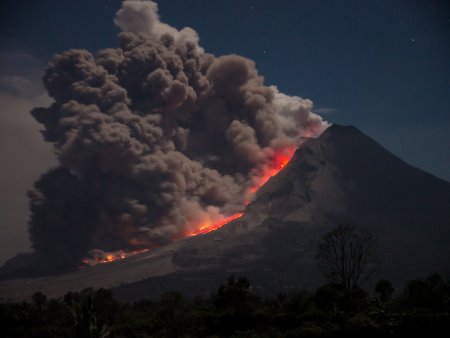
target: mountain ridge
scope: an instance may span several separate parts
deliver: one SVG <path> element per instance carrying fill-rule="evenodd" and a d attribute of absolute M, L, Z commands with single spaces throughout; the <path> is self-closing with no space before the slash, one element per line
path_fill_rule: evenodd
<path fill-rule="evenodd" d="M 87 286 L 116 288 L 115 293 L 125 299 L 155 296 L 172 288 L 193 295 L 205 292 L 231 274 L 245 275 L 251 279 L 256 289 L 264 293 L 302 287 L 313 288 L 321 282 L 315 259 L 317 244 L 323 234 L 341 223 L 353 223 L 360 229 L 371 233 L 378 239 L 380 252 L 384 262 L 380 277 L 390 279 L 397 285 L 425 273 L 438 272 L 450 276 L 450 267 L 447 262 L 450 255 L 450 183 L 409 165 L 354 127 L 345 127 L 334 124 L 318 138 L 309 140 L 299 147 L 292 159 L 280 173 L 272 178 L 259 190 L 242 217 L 213 232 L 186 239 L 154 251 L 102 266 L 40 279 L 0 282 L 0 297 L 11 295 L 19 298 L 29 296 L 32 290 L 39 290 L 54 296 L 61 295 L 71 287 L 80 289 Z"/>

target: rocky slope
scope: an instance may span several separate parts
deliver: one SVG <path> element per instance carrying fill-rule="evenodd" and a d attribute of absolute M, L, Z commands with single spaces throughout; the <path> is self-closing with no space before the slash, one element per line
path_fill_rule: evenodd
<path fill-rule="evenodd" d="M 207 293 L 231 274 L 249 276 L 257 292 L 274 293 L 291 288 L 315 287 L 321 282 L 315 259 L 317 244 L 323 234 L 340 223 L 352 223 L 376 236 L 383 265 L 377 277 L 391 279 L 397 286 L 412 278 L 433 272 L 450 275 L 450 184 L 405 163 L 355 128 L 332 125 L 319 138 L 309 140 L 300 147 L 287 167 L 262 187 L 241 218 L 211 233 L 190 238 L 151 252 L 108 264 L 83 269 L 61 275 L 28 280 L 13 280 L 0 283 L 0 297 L 25 298 L 38 289 L 52 296 L 59 296 L 70 290 L 78 290 L 89 286 L 114 288 L 119 297 L 131 299 L 157 295 L 166 290 L 177 289 L 191 295 Z"/>

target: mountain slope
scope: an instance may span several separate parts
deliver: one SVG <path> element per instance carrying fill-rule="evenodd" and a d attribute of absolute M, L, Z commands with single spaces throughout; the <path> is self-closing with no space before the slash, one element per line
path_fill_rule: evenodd
<path fill-rule="evenodd" d="M 432 272 L 450 275 L 450 184 L 405 163 L 355 128 L 332 125 L 319 138 L 309 140 L 300 147 L 287 167 L 259 190 L 255 199 L 246 209 L 244 216 L 214 232 L 184 240 L 155 251 L 105 265 L 88 268 L 58 276 L 27 280 L 0 282 L 0 297 L 24 298 L 38 289 L 52 296 L 58 296 L 68 291 L 90 286 L 119 287 L 115 291 L 118 296 L 129 299 L 156 295 L 166 290 L 177 289 L 192 295 L 206 293 L 231 274 L 247 275 L 256 289 L 266 293 L 276 292 L 293 287 L 315 287 L 321 282 L 315 259 L 316 248 L 321 236 L 339 223 L 352 223 L 377 237 L 383 265 L 378 277 L 390 279 L 400 285 L 411 278 Z"/>
<path fill-rule="evenodd" d="M 379 277 L 389 278 L 399 285 L 412 278 L 435 271 L 450 275 L 450 184 L 409 165 L 392 154 L 355 128 L 333 125 L 320 138 L 308 141 L 297 152 L 286 168 L 261 188 L 254 202 L 247 207 L 244 217 L 221 229 L 208 238 L 198 238 L 195 245 L 182 248 L 173 258 L 178 265 L 191 269 L 200 266 L 202 262 L 215 263 L 216 270 L 232 273 L 239 273 L 250 276 L 255 284 L 266 291 L 294 286 L 313 287 L 321 280 L 316 267 L 315 255 L 318 242 L 323 234 L 340 223 L 353 223 L 358 227 L 374 235 L 378 240 L 378 247 L 383 263 Z"/>
<path fill-rule="evenodd" d="M 247 214 L 267 214 L 289 224 L 295 222 L 314 224 L 317 229 L 350 222 L 376 236 L 383 261 L 382 275 L 401 282 L 415 276 L 433 271 L 450 272 L 450 184 L 407 164 L 387 151 L 355 128 L 333 125 L 319 139 L 311 140 L 297 152 L 296 157 L 287 168 L 261 190 L 257 199 L 248 209 Z"/>

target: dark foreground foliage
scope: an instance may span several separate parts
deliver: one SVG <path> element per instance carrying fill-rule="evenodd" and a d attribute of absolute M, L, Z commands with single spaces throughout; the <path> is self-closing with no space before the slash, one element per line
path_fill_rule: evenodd
<path fill-rule="evenodd" d="M 184 337 L 383 337 L 410 336 L 450 337 L 450 283 L 446 282 L 438 275 L 434 274 L 422 280 L 415 280 L 408 283 L 403 292 L 392 298 L 393 288 L 389 281 L 381 280 L 375 288 L 377 296 L 371 296 L 362 289 L 345 290 L 342 286 L 335 284 L 324 285 L 314 292 L 304 290 L 280 295 L 275 299 L 266 299 L 253 294 L 248 279 L 230 277 L 210 299 L 187 299 L 177 292 L 164 293 L 158 301 L 142 300 L 131 304 L 116 301 L 111 291 L 87 289 L 80 292 L 70 292 L 60 299 L 49 300 L 41 293 L 36 293 L 30 302 L 15 303 L 5 302 L 0 305 L 0 322 L 3 337 Z"/>

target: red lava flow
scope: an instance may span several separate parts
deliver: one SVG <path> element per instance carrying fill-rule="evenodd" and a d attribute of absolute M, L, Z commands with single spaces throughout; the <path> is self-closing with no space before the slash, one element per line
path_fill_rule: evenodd
<path fill-rule="evenodd" d="M 259 189 L 272 177 L 279 173 L 289 162 L 293 156 L 296 149 L 295 147 L 288 147 L 279 152 L 274 155 L 273 159 L 262 168 L 253 183 L 245 193 L 246 199 L 243 208 L 249 203 Z M 108 263 L 126 258 L 149 251 L 149 249 L 142 249 L 138 250 L 128 251 L 120 250 L 118 251 L 105 253 L 96 257 L 82 259 L 83 266 Z M 209 221 L 199 224 L 196 229 L 186 235 L 186 237 L 190 237 L 208 233 L 214 231 L 231 222 L 239 218 L 243 215 L 243 212 L 239 212 L 215 221 Z"/>

